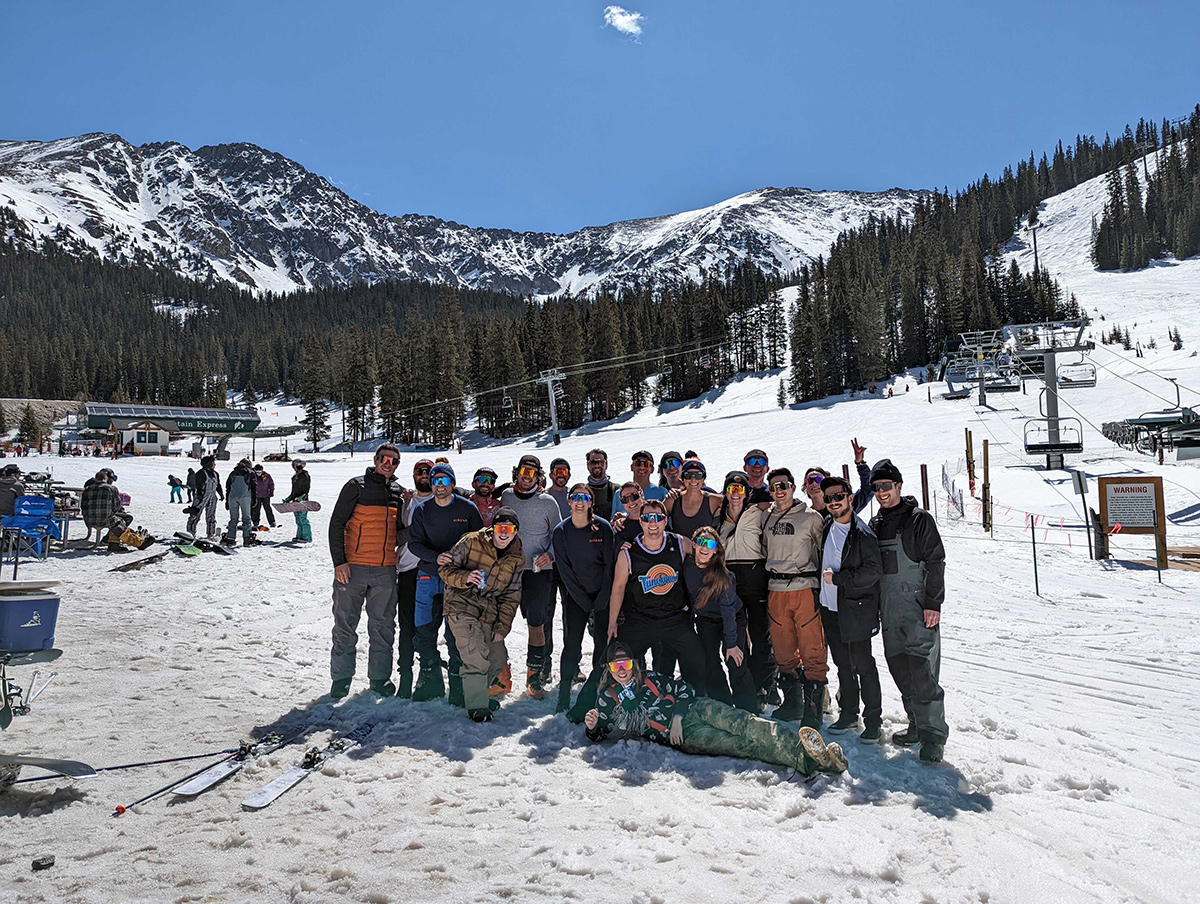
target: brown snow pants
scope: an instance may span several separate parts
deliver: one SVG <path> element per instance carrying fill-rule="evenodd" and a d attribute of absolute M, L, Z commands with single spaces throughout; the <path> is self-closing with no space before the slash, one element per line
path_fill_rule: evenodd
<path fill-rule="evenodd" d="M 770 591 L 768 595 L 768 610 L 770 618 L 770 635 L 776 663 L 781 674 L 797 675 L 799 669 L 803 667 L 803 677 L 809 681 L 826 682 L 828 671 L 826 645 L 816 589 L 805 589 L 793 591 Z"/>

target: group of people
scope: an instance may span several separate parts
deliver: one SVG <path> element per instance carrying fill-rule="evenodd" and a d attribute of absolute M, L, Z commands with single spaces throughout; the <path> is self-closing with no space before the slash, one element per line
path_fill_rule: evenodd
<path fill-rule="evenodd" d="M 188 497 L 184 512 L 188 514 L 187 531 L 195 535 L 203 516 L 206 522 L 207 540 L 217 540 L 217 505 L 220 500 L 230 515 L 227 527 L 220 541 L 225 545 L 236 545 L 239 525 L 244 546 L 260 545 L 256 533 L 263 528 L 262 519 L 265 514 L 270 529 L 276 526 L 271 500 L 275 493 L 274 480 L 261 464 L 254 465 L 249 458 L 242 458 L 227 476 L 223 485 L 216 469 L 216 457 L 209 455 L 201 458 L 199 470 L 188 468 L 186 483 L 173 475 L 168 476 L 172 503 L 183 503 L 184 488 Z M 311 487 L 311 478 L 302 459 L 292 459 L 291 491 L 282 502 L 307 502 Z M 295 542 L 311 542 L 312 536 L 307 510 L 294 513 L 296 524 Z"/>
<path fill-rule="evenodd" d="M 935 521 L 904 489 L 901 471 L 888 459 L 868 467 L 864 447 L 852 442 L 860 488 L 820 467 L 808 467 L 799 483 L 789 467 L 772 467 L 764 450 L 754 449 L 714 487 L 696 452 L 633 453 L 628 482 L 613 481 L 603 449 L 587 453 L 587 478 L 574 482 L 569 462 L 556 457 L 545 471 L 536 455 L 523 455 L 504 485 L 492 468 L 479 468 L 464 489 L 448 461 L 421 459 L 413 466 L 411 490 L 396 481 L 401 452 L 391 443 L 378 447 L 372 467 L 345 484 L 330 518 L 329 543 L 334 566 L 331 695 L 346 697 L 356 670 L 356 631 L 366 608 L 369 687 L 378 694 L 422 701 L 446 696 L 476 721 L 488 722 L 515 684 L 505 642 L 519 610 L 529 632 L 524 694 L 542 700 L 551 682 L 552 624 L 561 599 L 563 648 L 560 652 L 557 711 L 586 726 L 588 737 L 643 737 L 687 750 L 753 757 L 811 772 L 845 769 L 843 751 L 822 739 L 830 656 L 837 672 L 839 713 L 827 730 L 873 744 L 881 740 L 882 692 L 871 639 L 882 630 L 885 659 L 908 716 L 908 727 L 891 735 L 897 745 L 920 745 L 921 760 L 940 763 L 948 734 L 939 669 L 945 555 Z M 579 674 L 588 630 L 592 636 L 589 676 Z M 868 524 L 858 515 L 873 498 L 879 510 Z M 449 655 L 445 664 L 437 648 L 441 632 Z"/>

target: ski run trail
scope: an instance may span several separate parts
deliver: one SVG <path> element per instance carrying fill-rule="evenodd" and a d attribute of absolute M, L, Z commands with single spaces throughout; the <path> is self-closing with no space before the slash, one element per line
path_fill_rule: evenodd
<path fill-rule="evenodd" d="M 784 371 L 744 377 L 695 401 L 646 409 L 567 434 L 556 449 L 544 437 L 498 443 L 473 437 L 463 455 L 450 455 L 461 484 L 485 462 L 504 475 L 524 452 L 567 457 L 581 480 L 588 448 L 606 448 L 613 477 L 625 479 L 633 451 L 698 450 L 715 482 L 755 446 L 798 473 L 818 462 L 838 472 L 857 436 L 871 462 L 889 456 L 905 474 L 905 491 L 920 496 L 920 464 L 927 464 L 948 555 L 942 673 L 951 732 L 944 765 L 927 767 L 909 750 L 842 739 L 850 764 L 844 777 L 803 783 L 781 769 L 739 760 L 690 756 L 648 743 L 589 744 L 580 728 L 553 714 L 562 618 L 556 620 L 555 683 L 543 702 L 521 697 L 526 643 L 520 617 L 508 642 L 516 689 L 492 724 L 476 725 L 447 704 L 378 699 L 366 690 L 364 621 L 352 695 L 335 705 L 328 696 L 331 569 L 325 540 L 329 514 L 341 484 L 369 464 L 367 455 L 329 452 L 312 456 L 315 543 L 166 560 L 128 574 L 111 574 L 112 557 L 79 549 L 21 566 L 20 577 L 62 579 L 55 683 L 0 739 L 6 753 L 78 758 L 98 766 L 222 749 L 273 731 L 302 736 L 192 800 L 158 798 L 113 820 L 110 812 L 204 763 L 189 763 L 18 785 L 0 796 L 0 884 L 7 902 L 466 902 L 579 900 L 593 902 L 1168 902 L 1200 900 L 1200 755 L 1192 720 L 1200 690 L 1200 573 L 1171 569 L 1158 580 L 1147 537 L 1114 536 L 1114 561 L 1092 562 L 1068 474 L 1044 471 L 1022 452 L 1022 424 L 1037 413 L 1037 393 L 994 395 L 990 407 L 932 397 L 909 376 L 895 379 L 896 397 L 841 397 L 779 410 L 774 397 Z M 1163 476 L 1171 546 L 1200 546 L 1200 471 L 1193 462 L 1156 462 L 1103 440 L 1099 424 L 1174 405 L 1174 376 L 1188 405 L 1200 403 L 1200 259 L 1162 262 L 1138 274 L 1094 274 L 1085 254 L 1091 215 L 1104 205 L 1102 178 L 1044 203 L 1038 239 L 1041 258 L 1094 317 L 1093 338 L 1115 323 L 1131 329 L 1146 356 L 1097 343 L 1098 386 L 1063 393 L 1063 415 L 1083 418 L 1086 451 L 1068 462 L 1089 474 L 1089 505 L 1098 507 L 1096 477 L 1117 473 Z M 185 474 L 187 459 L 121 459 L 115 467 L 139 524 L 169 536 L 185 519 L 168 500 L 167 473 Z M 965 520 L 949 519 L 941 471 L 965 488 L 963 428 L 990 442 L 997 529 L 990 539 L 968 494 Z M 374 722 L 363 744 L 336 758 L 260 812 L 244 812 L 239 802 L 328 739 Z M 48 458 L 21 462 L 77 486 L 104 461 Z M 905 722 L 877 637 L 875 651 L 884 687 L 885 736 Z M 1035 594 L 1027 512 L 1036 516 L 1041 596 Z M 1028 269 L 1033 259 L 1024 228 L 1006 251 Z M 264 404 L 264 423 L 287 422 L 296 412 Z M 287 493 L 289 467 L 270 464 L 280 498 Z M 267 542 L 291 539 L 291 517 L 282 516 Z M 31 873 L 33 858 L 54 853 L 54 868 Z M 398 475 L 408 486 L 415 455 L 405 452 Z M 1180 328 L 1185 349 L 1171 351 L 1170 327 Z"/>

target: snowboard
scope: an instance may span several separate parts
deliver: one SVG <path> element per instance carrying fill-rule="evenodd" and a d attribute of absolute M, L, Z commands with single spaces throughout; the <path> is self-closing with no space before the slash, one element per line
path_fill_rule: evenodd
<path fill-rule="evenodd" d="M 94 777 L 97 773 L 95 769 L 84 763 L 71 760 L 36 757 L 0 755 L 0 765 L 26 766 L 40 768 L 65 777 L 74 778 Z"/>
<path fill-rule="evenodd" d="M 302 511 L 307 512 L 316 512 L 321 510 L 321 506 L 319 502 L 313 501 L 305 501 L 301 502 L 287 502 L 273 503 L 273 507 L 278 511 L 284 513 L 289 513 Z"/>
<path fill-rule="evenodd" d="M 138 570 L 147 565 L 161 561 L 171 553 L 171 547 L 161 552 L 154 555 L 123 564 L 113 568 L 109 572 L 118 572 L 123 573 Z"/>
<path fill-rule="evenodd" d="M 226 556 L 231 556 L 236 555 L 235 551 L 215 541 L 197 538 L 194 544 L 197 548 L 203 552 L 211 552 Z"/>
<path fill-rule="evenodd" d="M 334 757 L 360 744 L 373 730 L 373 723 L 365 723 L 346 735 L 331 739 L 324 749 L 315 747 L 307 752 L 301 762 L 242 801 L 242 808 L 249 810 L 258 810 L 263 809 Z"/>

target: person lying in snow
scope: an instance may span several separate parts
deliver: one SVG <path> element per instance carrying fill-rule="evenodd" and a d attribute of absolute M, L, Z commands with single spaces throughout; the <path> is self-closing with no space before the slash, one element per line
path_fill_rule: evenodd
<path fill-rule="evenodd" d="M 628 646 L 617 639 L 608 647 L 605 673 L 600 684 L 596 707 L 588 711 L 584 720 L 588 739 L 599 742 L 614 734 L 619 739 L 643 739 L 678 748 L 687 754 L 720 755 L 757 760 L 793 768 L 807 777 L 820 772 L 836 775 L 848 768 L 845 757 L 838 743 L 825 744 L 818 731 L 804 727 L 797 732 L 787 724 L 764 719 L 710 698 L 696 698 L 693 688 L 685 681 L 665 678 L 653 672 L 644 672 Z"/>

